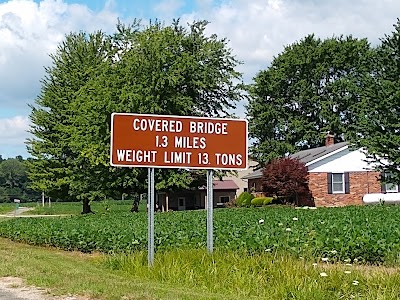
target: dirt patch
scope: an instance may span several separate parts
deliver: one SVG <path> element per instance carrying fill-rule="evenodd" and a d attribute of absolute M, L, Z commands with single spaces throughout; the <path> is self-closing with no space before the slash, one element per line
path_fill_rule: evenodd
<path fill-rule="evenodd" d="M 21 278 L 11 277 L 2 277 L 0 280 L 0 295 L 2 291 L 10 294 L 14 297 L 19 299 L 30 300 L 89 300 L 89 298 L 78 296 L 51 296 L 47 290 L 38 288 L 33 286 L 26 286 Z"/>
<path fill-rule="evenodd" d="M 4 215 L 5 216 L 9 217 L 12 216 L 19 216 L 23 213 L 25 212 L 34 210 L 34 208 L 32 207 L 19 207 L 19 208 L 15 210 Z"/>

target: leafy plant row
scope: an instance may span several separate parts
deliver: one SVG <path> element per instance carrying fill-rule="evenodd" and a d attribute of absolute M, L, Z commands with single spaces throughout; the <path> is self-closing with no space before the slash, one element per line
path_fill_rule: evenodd
<path fill-rule="evenodd" d="M 312 257 L 323 258 L 333 261 L 354 261 L 376 263 L 399 263 L 400 247 L 400 228 L 396 220 L 400 220 L 400 206 L 374 206 L 368 207 L 322 208 L 316 210 L 275 207 L 246 209 L 222 209 L 214 211 L 214 244 L 216 248 L 249 252 L 282 251 L 300 257 Z M 0 222 L 0 236 L 35 245 L 52 246 L 67 250 L 78 250 L 84 252 L 100 251 L 108 253 L 121 252 L 128 252 L 147 249 L 147 215 L 143 213 L 134 214 L 122 213 L 110 213 L 101 215 L 79 216 L 52 219 L 48 218 L 23 218 Z M 188 211 L 155 214 L 155 243 L 157 251 L 175 248 L 206 248 L 206 211 Z"/>

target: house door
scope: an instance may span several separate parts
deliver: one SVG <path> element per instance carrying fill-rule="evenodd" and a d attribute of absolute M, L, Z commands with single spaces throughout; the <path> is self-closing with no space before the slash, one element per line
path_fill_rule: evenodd
<path fill-rule="evenodd" d="M 178 209 L 179 211 L 187 209 L 186 208 L 185 197 L 179 197 L 178 200 Z"/>

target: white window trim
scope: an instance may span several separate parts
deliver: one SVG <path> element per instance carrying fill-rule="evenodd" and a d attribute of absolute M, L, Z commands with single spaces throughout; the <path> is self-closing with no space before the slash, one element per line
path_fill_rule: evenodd
<path fill-rule="evenodd" d="M 399 185 L 394 183 L 385 183 L 385 192 L 388 193 L 398 193 L 399 191 Z M 392 189 L 388 189 L 388 187 L 389 185 L 395 187 Z M 390 173 L 385 172 L 385 176 L 390 176 Z"/>
<path fill-rule="evenodd" d="M 398 193 L 399 191 L 399 186 L 396 184 L 390 183 L 386 183 L 385 186 L 385 192 L 390 193 Z M 388 188 L 388 186 L 392 186 L 394 188 L 392 189 Z"/>
<path fill-rule="evenodd" d="M 227 203 L 228 202 L 230 201 L 230 196 L 225 196 L 227 195 L 223 196 L 219 196 L 219 203 L 224 203 L 226 202 L 222 202 L 222 198 L 223 198 L 227 197 L 228 199 Z"/>
<path fill-rule="evenodd" d="M 331 182 L 332 194 L 344 194 L 346 190 L 345 187 L 345 178 L 344 173 L 331 173 L 332 179 L 331 177 Z M 333 176 L 338 174 L 341 174 L 342 176 L 342 190 L 338 191 L 335 191 L 334 188 L 334 183 L 340 183 L 338 182 L 334 182 L 333 178 L 335 177 Z"/>

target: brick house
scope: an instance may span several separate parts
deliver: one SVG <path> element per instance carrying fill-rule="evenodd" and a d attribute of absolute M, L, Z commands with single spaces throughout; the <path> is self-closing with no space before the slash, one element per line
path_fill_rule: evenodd
<path fill-rule="evenodd" d="M 309 188 L 312 196 L 311 203 L 306 203 L 317 206 L 335 206 L 358 205 L 365 203 L 375 203 L 382 199 L 389 199 L 394 202 L 400 201 L 400 194 L 399 185 L 393 184 L 380 184 L 381 174 L 374 170 L 374 165 L 367 162 L 367 158 L 363 152 L 359 150 L 351 150 L 347 142 L 344 142 L 335 144 L 332 135 L 327 135 L 325 143 L 325 146 L 301 151 L 290 156 L 298 159 L 308 167 L 309 175 Z M 246 176 L 249 184 L 249 190 L 256 192 L 262 191 L 261 184 L 262 170 L 260 169 Z"/>

